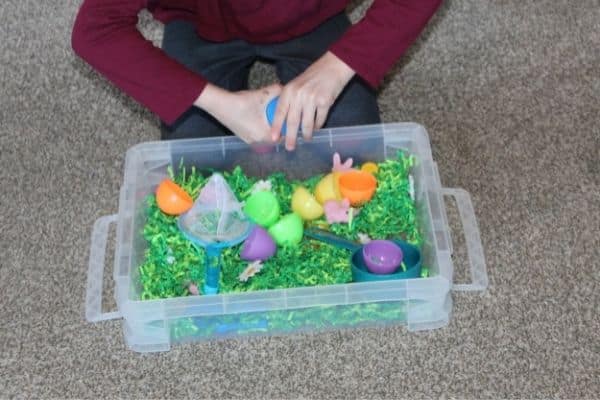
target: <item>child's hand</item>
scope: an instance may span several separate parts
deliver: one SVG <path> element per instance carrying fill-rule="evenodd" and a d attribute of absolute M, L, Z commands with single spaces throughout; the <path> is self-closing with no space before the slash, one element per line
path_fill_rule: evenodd
<path fill-rule="evenodd" d="M 194 104 L 208 112 L 241 139 L 248 144 L 274 143 L 266 117 L 265 110 L 267 103 L 281 93 L 281 85 L 275 84 L 256 90 L 248 90 L 236 92 L 230 92 L 210 84 L 209 83 Z"/>
<path fill-rule="evenodd" d="M 301 127 L 303 138 L 310 141 L 313 131 L 321 128 L 326 120 L 329 110 L 343 89 L 355 73 L 352 69 L 332 53 L 328 52 L 311 65 L 308 69 L 286 85 L 282 90 L 271 129 L 272 140 L 277 142 L 284 120 L 286 124 L 286 136 L 285 141 L 287 150 L 294 150 L 298 131 Z"/>

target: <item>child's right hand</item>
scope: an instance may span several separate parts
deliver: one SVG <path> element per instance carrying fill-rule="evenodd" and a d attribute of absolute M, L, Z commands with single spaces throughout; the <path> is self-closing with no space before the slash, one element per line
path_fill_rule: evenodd
<path fill-rule="evenodd" d="M 203 109 L 213 116 L 242 140 L 249 144 L 270 144 L 274 143 L 270 133 L 270 126 L 266 118 L 265 109 L 269 101 L 281 93 L 281 85 L 275 84 L 256 90 L 247 90 L 236 92 L 230 92 L 213 85 L 209 83 L 194 104 Z"/>

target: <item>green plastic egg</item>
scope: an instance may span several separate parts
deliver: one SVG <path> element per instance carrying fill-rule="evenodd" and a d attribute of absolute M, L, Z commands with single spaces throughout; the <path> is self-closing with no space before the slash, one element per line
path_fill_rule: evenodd
<path fill-rule="evenodd" d="M 247 199 L 243 208 L 244 213 L 255 223 L 265 228 L 269 228 L 271 226 L 279 219 L 280 213 L 280 207 L 275 194 L 269 191 L 258 191 L 254 193 Z"/>
<path fill-rule="evenodd" d="M 275 241 L 280 246 L 295 246 L 301 242 L 303 235 L 303 222 L 300 216 L 295 213 L 291 213 L 284 216 L 269 229 L 268 231 Z"/>

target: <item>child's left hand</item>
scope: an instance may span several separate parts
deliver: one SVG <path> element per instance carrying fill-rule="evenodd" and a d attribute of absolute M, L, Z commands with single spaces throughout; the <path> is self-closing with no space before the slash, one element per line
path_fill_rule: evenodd
<path fill-rule="evenodd" d="M 271 135 L 274 142 L 279 139 L 283 123 L 286 122 L 286 135 L 285 139 L 286 149 L 292 151 L 295 147 L 297 135 L 300 127 L 305 140 L 311 140 L 313 131 L 321 128 L 325 122 L 329 111 L 334 102 L 355 73 L 352 69 L 332 53 L 327 52 L 304 72 L 285 85 L 280 95 L 271 130 Z"/>

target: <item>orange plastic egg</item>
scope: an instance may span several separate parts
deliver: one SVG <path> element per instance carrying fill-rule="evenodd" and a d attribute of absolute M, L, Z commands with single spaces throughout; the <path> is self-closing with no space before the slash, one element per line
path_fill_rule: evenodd
<path fill-rule="evenodd" d="M 343 173 L 339 178 L 338 183 L 340 192 L 343 198 L 347 198 L 350 202 L 352 206 L 359 206 L 365 203 L 371 199 L 375 191 L 377 183 L 376 178 L 370 173 L 358 170 L 354 170 Z"/>
<path fill-rule="evenodd" d="M 173 181 L 169 179 L 165 179 L 158 186 L 155 193 L 158 207 L 165 213 L 171 215 L 179 215 L 185 212 L 191 208 L 193 204 L 193 200 L 192 197 Z"/>

